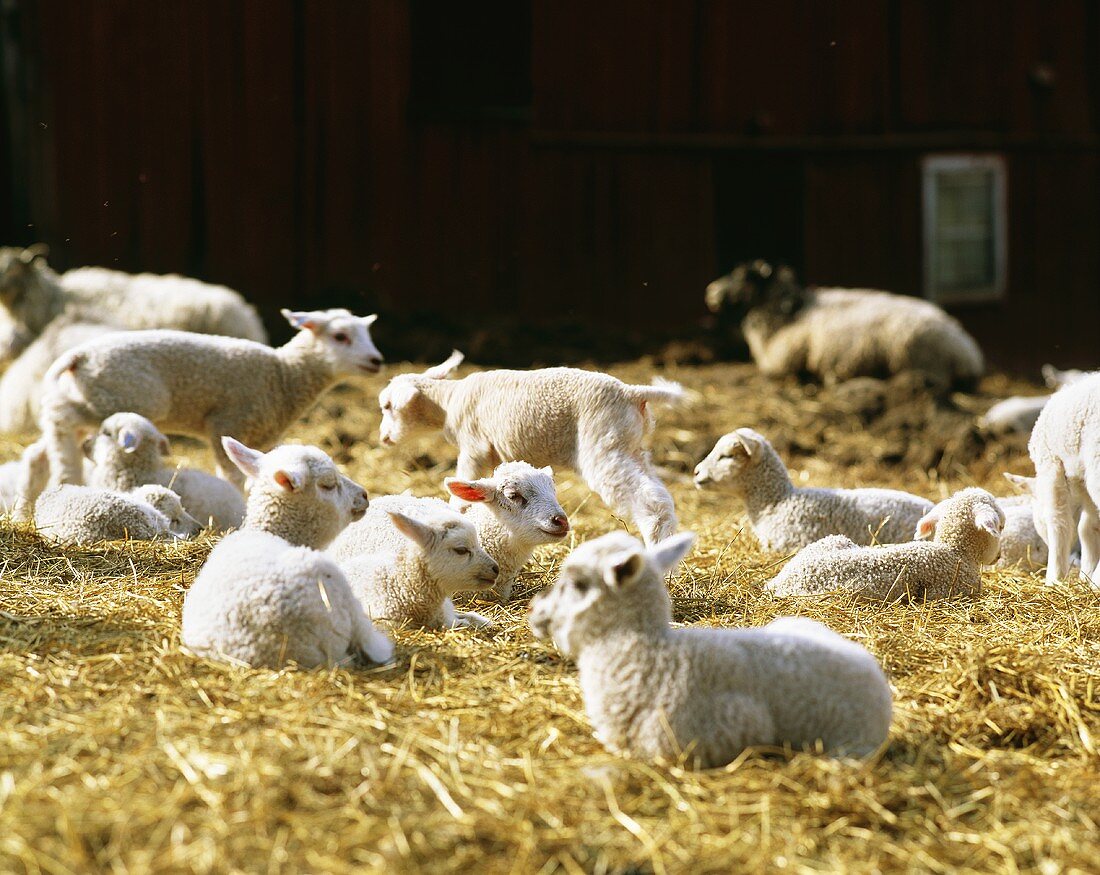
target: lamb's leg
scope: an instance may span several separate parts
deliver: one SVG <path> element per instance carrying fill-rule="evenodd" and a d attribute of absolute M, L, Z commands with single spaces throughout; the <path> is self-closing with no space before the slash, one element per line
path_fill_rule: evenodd
<path fill-rule="evenodd" d="M 20 460 L 16 499 L 13 509 L 13 518 L 25 522 L 32 520 L 35 503 L 38 497 L 46 488 L 49 478 L 49 468 L 44 441 L 41 439 L 25 449 Z"/>
<path fill-rule="evenodd" d="M 83 483 L 83 463 L 78 438 L 78 431 L 85 423 L 79 412 L 62 399 L 43 398 L 40 419 L 42 437 L 49 468 L 49 486 Z"/>
<path fill-rule="evenodd" d="M 1035 486 L 1035 498 L 1041 503 L 1046 527 L 1046 539 L 1048 546 L 1048 562 L 1046 576 L 1046 585 L 1055 585 L 1065 578 L 1070 568 L 1069 558 L 1073 543 L 1078 513 L 1078 509 L 1072 502 L 1069 488 L 1063 473 L 1039 474 Z"/>
<path fill-rule="evenodd" d="M 1100 562 L 1100 500 L 1100 471 L 1086 475 L 1084 495 L 1082 497 L 1082 511 L 1078 527 L 1078 534 L 1081 545 L 1081 558 L 1080 571 L 1095 587 L 1097 583 L 1097 573 Z"/>
<path fill-rule="evenodd" d="M 634 522 L 647 546 L 651 547 L 675 533 L 677 521 L 672 497 L 656 475 L 644 455 L 635 456 L 622 453 L 600 454 L 594 453 L 581 460 L 580 472 L 588 484 L 616 514 L 628 517 Z"/>

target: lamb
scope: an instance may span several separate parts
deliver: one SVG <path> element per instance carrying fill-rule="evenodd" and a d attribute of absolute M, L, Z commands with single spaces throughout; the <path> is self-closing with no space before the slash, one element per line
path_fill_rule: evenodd
<path fill-rule="evenodd" d="M 706 290 L 706 305 L 722 321 L 739 326 L 759 369 L 770 376 L 798 375 L 806 373 L 829 384 L 861 376 L 888 376 L 910 369 L 922 372 L 937 389 L 974 384 L 983 373 L 984 363 L 979 346 L 955 319 L 930 302 L 881 291 L 832 288 L 807 289 L 799 284 L 792 269 L 759 261 L 739 265 L 728 275 L 711 283 Z"/>
<path fill-rule="evenodd" d="M 368 506 L 367 492 L 339 472 L 329 456 L 313 446 L 281 446 L 264 454 L 227 437 L 223 439 L 225 453 L 252 481 L 243 529 L 226 536 L 211 553 L 184 599 L 181 641 L 193 654 L 213 659 L 239 662 L 254 667 L 278 668 L 292 662 L 304 668 L 359 663 L 385 663 L 393 657 L 393 643 L 369 622 L 337 564 L 322 551 L 350 521 L 361 518 Z"/>
<path fill-rule="evenodd" d="M 457 477 L 467 481 L 486 475 L 500 462 L 525 460 L 535 466 L 567 467 L 576 470 L 615 512 L 631 518 L 647 543 L 655 543 L 676 530 L 674 502 L 654 471 L 641 443 L 650 425 L 649 403 L 676 403 L 682 398 L 682 388 L 664 380 L 653 386 L 631 386 L 605 374 L 569 368 L 550 368 L 531 371 L 497 370 L 475 373 L 456 381 L 444 380 L 464 358 L 457 350 L 447 361 L 422 373 L 395 376 L 379 396 L 382 410 L 381 441 L 393 446 L 414 433 L 442 430 L 444 437 L 458 448 Z"/>
<path fill-rule="evenodd" d="M 1056 392 L 1038 418 L 1029 440 L 1029 453 L 1035 466 L 1036 478 L 1033 486 L 1035 527 L 1048 546 L 1046 583 L 1053 585 L 1064 579 L 1069 570 L 1075 527 L 1081 542 L 1081 573 L 1095 584 L 1097 568 L 1100 561 L 1100 374 L 1091 374 Z"/>
<path fill-rule="evenodd" d="M 389 496 L 374 501 L 375 510 L 386 514 L 393 529 L 407 539 L 405 544 L 385 552 L 356 554 L 340 562 L 354 592 L 372 619 L 396 626 L 404 624 L 433 629 L 468 627 L 481 628 L 493 626 L 491 621 L 475 612 L 455 612 L 452 595 L 461 590 L 485 591 L 496 583 L 499 567 L 480 545 L 474 524 L 462 514 L 436 499 L 415 499 L 405 496 Z M 335 556 L 347 555 L 337 544 Z"/>
<path fill-rule="evenodd" d="M 9 343 L 8 356 L 18 355 L 21 346 L 39 336 L 54 319 L 63 315 L 73 322 L 109 322 L 119 328 L 132 329 L 164 328 L 248 339 L 260 343 L 267 343 L 266 331 L 255 310 L 236 292 L 223 286 L 209 284 L 177 275 L 129 274 L 117 271 L 90 267 L 72 270 L 59 277 L 45 262 L 45 247 L 36 246 L 26 249 L 0 248 L 0 307 L 11 322 L 14 342 Z"/>
<path fill-rule="evenodd" d="M 1050 399 L 1050 395 L 1033 396 L 1014 396 L 996 403 L 979 418 L 977 423 L 980 428 L 992 434 L 1001 435 L 1012 433 L 1030 433 L 1042 410 Z M 1057 389 L 1081 379 L 1087 372 L 1076 370 L 1061 371 L 1048 364 L 1041 369 L 1045 382 L 1050 388 Z"/>
<path fill-rule="evenodd" d="M 188 468 L 175 468 L 165 465 L 163 460 L 170 452 L 169 440 L 147 419 L 132 412 L 115 413 L 103 422 L 98 433 L 85 444 L 85 451 L 93 463 L 92 475 L 89 479 L 90 485 L 126 491 L 151 483 L 167 486 L 178 494 L 186 510 L 194 517 L 218 532 L 241 527 L 245 513 L 245 500 L 233 483 L 199 470 Z"/>
<path fill-rule="evenodd" d="M 765 588 L 776 597 L 819 595 L 827 592 L 844 591 L 866 600 L 891 602 L 933 600 L 959 595 L 978 595 L 981 590 L 981 566 L 993 564 L 998 558 L 1005 514 L 992 495 L 982 489 L 970 488 L 961 491 L 932 509 L 917 525 L 917 537 L 926 537 L 934 532 L 934 540 L 875 547 L 861 547 L 843 535 L 832 535 L 801 550 Z"/>
<path fill-rule="evenodd" d="M 600 741 L 611 751 L 651 759 L 675 759 L 684 755 L 701 767 L 722 766 L 751 746 L 786 746 L 840 756 L 867 756 L 887 739 L 892 711 L 891 689 L 882 670 L 870 652 L 816 622 L 788 616 L 756 629 L 671 628 L 671 602 L 664 581 L 690 547 L 695 536 L 681 533 L 648 550 L 626 533 L 615 532 L 581 545 L 565 560 L 557 583 L 532 601 L 530 624 L 536 638 L 552 638 L 561 651 L 576 660 L 586 711 Z"/>
<path fill-rule="evenodd" d="M 568 518 L 557 500 L 551 468 L 537 469 L 525 462 L 509 462 L 498 466 L 491 477 L 477 480 L 445 479 L 445 486 L 452 494 L 472 503 L 460 509 L 475 525 L 479 543 L 500 568 L 494 592 L 503 602 L 509 598 L 518 572 L 526 565 L 537 546 L 562 540 L 570 530 Z M 398 550 L 406 540 L 390 522 L 377 499 L 362 521 L 349 526 L 336 540 L 330 552 L 340 559 L 370 552 Z M 429 502 L 443 503 L 436 499 L 397 496 L 387 500 L 386 507 L 407 513 L 413 505 Z"/>
<path fill-rule="evenodd" d="M 899 543 L 911 540 L 916 523 L 933 508 L 932 501 L 901 491 L 873 488 L 852 489 L 800 488 L 792 484 L 785 466 L 768 440 L 753 429 L 739 428 L 720 438 L 711 452 L 695 469 L 695 484 L 699 489 L 714 485 L 737 494 L 744 501 L 752 528 L 764 549 L 777 552 L 792 552 L 829 535 L 842 534 L 861 546 L 876 543 Z"/>
<path fill-rule="evenodd" d="M 40 533 L 48 539 L 60 544 L 91 544 L 114 540 L 152 540 L 167 536 L 184 539 L 192 537 L 202 531 L 202 525 L 185 511 L 175 493 L 160 485 L 143 486 L 128 493 L 85 486 L 63 485 L 45 490 L 38 498 L 35 509 L 35 521 Z"/>
<path fill-rule="evenodd" d="M 114 413 L 130 411 L 146 417 L 165 431 L 207 438 L 213 447 L 219 474 L 240 487 L 245 477 L 231 464 L 218 437 L 228 432 L 263 450 L 271 447 L 298 417 L 307 411 L 325 391 L 345 376 L 379 372 L 383 359 L 370 338 L 369 327 L 377 317 L 360 318 L 343 309 L 308 312 L 282 312 L 298 332 L 288 343 L 276 350 L 253 341 L 165 330 L 121 332 L 81 345 L 59 357 L 46 376 L 40 421 L 49 460 L 51 485 L 81 481 L 78 435 Z"/>

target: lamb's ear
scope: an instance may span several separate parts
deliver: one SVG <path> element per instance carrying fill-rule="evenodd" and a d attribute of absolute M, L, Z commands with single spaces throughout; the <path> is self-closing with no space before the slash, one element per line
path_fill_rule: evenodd
<path fill-rule="evenodd" d="M 612 589 L 623 588 L 636 582 L 643 572 L 645 567 L 645 554 L 640 550 L 621 553 L 613 558 L 609 567 L 605 570 L 604 577 L 606 584 Z"/>
<path fill-rule="evenodd" d="M 116 440 L 118 446 L 126 453 L 132 453 L 136 451 L 141 441 L 140 435 L 134 429 L 123 427 L 118 433 Z"/>
<path fill-rule="evenodd" d="M 222 436 L 222 447 L 230 459 L 237 468 L 248 477 L 254 477 L 258 476 L 260 464 L 265 454 L 248 447 L 230 436 Z"/>
<path fill-rule="evenodd" d="M 47 258 L 49 251 L 49 246 L 44 243 L 38 243 L 25 248 L 20 254 L 19 258 L 22 263 L 26 265 L 32 265 L 38 258 Z"/>
<path fill-rule="evenodd" d="M 985 504 L 979 504 L 974 507 L 973 513 L 973 517 L 976 527 L 987 532 L 998 539 L 1001 535 L 1003 526 L 1001 518 L 995 509 Z"/>
<path fill-rule="evenodd" d="M 1033 492 L 1034 483 L 1036 478 L 1016 474 L 1009 472 L 1004 472 L 1004 477 L 1022 492 L 1030 494 Z"/>
<path fill-rule="evenodd" d="M 282 467 L 271 476 L 275 483 L 287 492 L 297 492 L 305 486 L 309 476 L 309 471 L 305 463 L 294 467 Z"/>
<path fill-rule="evenodd" d="M 696 538 L 695 534 L 690 532 L 683 532 L 669 537 L 660 542 L 649 550 L 649 556 L 651 560 L 658 568 L 663 576 L 673 571 L 693 545 Z"/>
<path fill-rule="evenodd" d="M 452 351 L 451 355 L 443 362 L 424 371 L 422 376 L 432 379 L 444 379 L 450 376 L 461 363 L 464 359 L 464 354 L 457 349 Z"/>
<path fill-rule="evenodd" d="M 751 459 L 758 446 L 758 441 L 750 435 L 746 433 L 744 429 L 734 431 L 733 436 L 744 449 L 747 456 Z"/>
<path fill-rule="evenodd" d="M 482 502 L 491 501 L 496 495 L 496 486 L 491 480 L 487 479 L 469 481 L 456 478 L 446 478 L 444 482 L 445 487 L 455 496 L 466 501 L 475 502 Z"/>
<path fill-rule="evenodd" d="M 361 318 L 361 322 L 363 323 L 365 327 L 369 327 L 376 322 L 378 318 L 378 314 L 371 314 Z"/>
<path fill-rule="evenodd" d="M 425 549 L 429 548 L 435 537 L 434 530 L 429 526 L 402 513 L 395 511 L 387 511 L 388 515 L 396 529 L 403 535 Z"/>
<path fill-rule="evenodd" d="M 292 311 L 282 308 L 281 313 L 291 326 L 300 330 L 309 330 L 315 334 L 321 333 L 328 322 L 322 311 Z"/>
<path fill-rule="evenodd" d="M 927 539 L 933 536 L 937 525 L 939 521 L 941 512 L 938 505 L 918 521 L 915 532 L 915 540 L 922 540 Z"/>
<path fill-rule="evenodd" d="M 171 449 L 169 438 L 161 434 L 158 439 L 158 450 L 162 456 L 166 456 L 170 455 Z"/>

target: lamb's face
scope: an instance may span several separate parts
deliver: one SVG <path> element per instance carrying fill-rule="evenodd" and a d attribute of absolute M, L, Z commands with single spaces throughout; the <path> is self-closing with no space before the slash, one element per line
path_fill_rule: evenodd
<path fill-rule="evenodd" d="M 394 511 L 389 514 L 397 530 L 420 547 L 426 567 L 433 580 L 442 586 L 448 595 L 465 590 L 486 591 L 495 585 L 499 571 L 498 565 L 484 550 L 479 543 L 474 525 L 460 514 L 449 509 L 441 509 L 425 518 L 412 518 Z"/>
<path fill-rule="evenodd" d="M 525 462 L 512 462 L 498 466 L 492 477 L 471 481 L 448 478 L 444 483 L 453 495 L 468 501 L 485 503 L 508 531 L 520 542 L 534 545 L 553 542 L 565 537 L 570 529 L 568 518 L 557 499 L 552 470 L 548 467 L 537 469 Z"/>
<path fill-rule="evenodd" d="M 422 401 L 422 396 L 409 375 L 403 375 L 393 379 L 380 393 L 379 400 L 382 416 L 380 428 L 380 440 L 384 445 L 393 446 L 415 434 L 427 430 L 426 423 L 415 414 Z"/>
<path fill-rule="evenodd" d="M 114 414 L 103 421 L 99 430 L 84 443 L 85 456 L 97 466 L 111 465 L 127 456 L 138 462 L 152 464 L 170 452 L 170 445 L 167 438 L 146 418 L 136 414 L 125 412 Z"/>
<path fill-rule="evenodd" d="M 290 324 L 302 331 L 309 331 L 313 341 L 335 373 L 352 375 L 378 373 L 385 361 L 371 338 L 370 327 L 377 319 L 376 315 L 358 317 L 343 308 L 320 311 L 296 312 L 284 310 L 283 314 Z"/>
<path fill-rule="evenodd" d="M 1000 558 L 1001 538 L 1006 520 L 1004 512 L 993 496 L 984 490 L 976 488 L 968 488 L 938 503 L 918 522 L 915 535 L 916 539 L 934 538 L 938 540 L 944 539 L 948 542 L 975 543 L 978 560 L 984 565 L 992 565 Z"/>
<path fill-rule="evenodd" d="M 202 531 L 203 525 L 185 510 L 178 495 L 166 487 L 151 485 L 136 489 L 134 494 L 143 499 L 166 517 L 168 521 L 168 533 L 177 539 L 188 539 L 194 537 Z"/>
<path fill-rule="evenodd" d="M 697 489 L 715 486 L 736 492 L 740 490 L 744 476 L 757 460 L 757 449 L 764 437 L 748 429 L 739 429 L 720 438 L 708 456 L 696 466 L 694 480 Z"/>

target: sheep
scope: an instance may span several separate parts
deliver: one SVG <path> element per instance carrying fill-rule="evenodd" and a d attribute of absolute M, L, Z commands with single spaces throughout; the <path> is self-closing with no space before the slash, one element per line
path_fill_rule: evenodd
<path fill-rule="evenodd" d="M 537 469 L 525 462 L 508 462 L 497 467 L 490 478 L 475 480 L 446 479 L 443 483 L 452 494 L 472 503 L 460 509 L 475 525 L 479 543 L 498 565 L 499 571 L 495 591 L 501 601 L 508 600 L 518 572 L 526 565 L 537 545 L 561 541 L 570 531 L 568 519 L 556 496 L 551 468 Z M 348 527 L 334 542 L 331 552 L 339 558 L 383 550 L 397 550 L 406 539 L 392 526 L 376 500 L 363 520 Z M 407 512 L 408 506 L 418 503 L 440 500 L 393 497 L 392 507 Z"/>
<path fill-rule="evenodd" d="M 492 622 L 475 612 L 455 612 L 452 595 L 461 590 L 485 591 L 496 583 L 500 566 L 480 545 L 474 525 L 467 517 L 436 499 L 416 499 L 406 496 L 389 496 L 373 501 L 375 512 L 385 513 L 390 526 L 405 539 L 405 543 L 386 551 L 371 553 L 347 553 L 348 545 L 335 545 L 332 555 L 337 556 L 354 592 L 371 618 L 392 625 L 406 624 L 423 628 L 440 629 L 465 627 L 482 628 L 493 626 Z"/>
<path fill-rule="evenodd" d="M 567 467 L 576 470 L 615 512 L 631 518 L 647 543 L 655 543 L 676 530 L 674 502 L 654 471 L 641 443 L 650 425 L 649 403 L 677 403 L 684 395 L 680 386 L 664 380 L 653 386 L 630 386 L 608 375 L 569 368 L 552 368 L 529 371 L 497 370 L 475 373 L 454 382 L 445 379 L 464 358 L 457 350 L 447 361 L 421 374 L 403 374 L 393 378 L 379 396 L 382 412 L 381 441 L 391 446 L 418 432 L 442 431 L 445 438 L 458 447 L 457 478 L 469 481 L 485 475 L 500 462 L 525 460 L 535 466 Z"/>
<path fill-rule="evenodd" d="M 98 433 L 85 444 L 85 451 L 93 463 L 90 485 L 126 491 L 151 483 L 167 486 L 177 493 L 189 513 L 218 532 L 241 527 L 245 512 L 245 501 L 239 490 L 229 481 L 195 469 L 169 467 L 162 459 L 170 453 L 170 442 L 147 418 L 129 412 L 115 413 L 103 422 Z"/>
<path fill-rule="evenodd" d="M 992 495 L 982 489 L 970 488 L 961 491 L 932 509 L 917 525 L 916 535 L 923 538 L 935 532 L 933 540 L 874 547 L 859 546 L 843 535 L 833 535 L 820 540 L 801 550 L 765 588 L 775 597 L 804 596 L 839 591 L 848 592 L 864 600 L 892 602 L 942 599 L 956 595 L 979 595 L 981 590 L 981 565 L 992 565 L 998 558 L 1005 514 Z"/>
<path fill-rule="evenodd" d="M 739 428 L 720 438 L 711 452 L 695 469 L 695 485 L 701 489 L 713 485 L 734 492 L 744 501 L 752 528 L 765 551 L 788 552 L 799 549 L 828 535 L 841 534 L 862 545 L 874 543 L 899 543 L 911 540 L 915 525 L 933 506 L 931 501 L 902 491 L 873 488 L 853 489 L 799 488 L 792 484 L 785 466 L 768 440 L 753 429 Z"/>
<path fill-rule="evenodd" d="M 35 522 L 40 533 L 49 540 L 61 544 L 91 544 L 114 540 L 151 540 L 166 536 L 189 539 L 201 531 L 202 525 L 185 511 L 176 493 L 160 485 L 143 486 L 128 493 L 86 486 L 63 485 L 47 489 L 38 497 L 35 508 Z"/>
<path fill-rule="evenodd" d="M 870 652 L 810 619 L 786 617 L 755 629 L 671 628 L 671 602 L 664 580 L 690 548 L 695 536 L 682 533 L 648 549 L 623 532 L 614 532 L 577 547 L 564 562 L 557 582 L 531 602 L 530 626 L 537 639 L 551 638 L 562 652 L 576 660 L 586 712 L 601 743 L 611 751 L 651 759 L 675 759 L 683 755 L 703 768 L 725 765 L 751 746 L 787 746 L 841 756 L 866 756 L 886 741 L 893 709 L 890 688 L 882 670 Z"/>
<path fill-rule="evenodd" d="M 1049 547 L 1045 583 L 1053 585 L 1064 579 L 1069 570 L 1075 528 L 1081 543 L 1081 573 L 1095 585 L 1097 568 L 1100 563 L 1100 374 L 1091 374 L 1056 392 L 1040 415 L 1033 429 L 1029 443 L 1029 453 L 1037 472 L 1033 486 L 1035 527 Z"/>
<path fill-rule="evenodd" d="M 164 328 L 248 339 L 260 343 L 267 343 L 267 334 L 254 308 L 238 293 L 224 286 L 209 284 L 177 275 L 130 274 L 102 268 L 89 267 L 72 270 L 60 276 L 48 267 L 42 245 L 26 249 L 0 248 L 0 310 L 4 310 L 19 339 L 9 344 L 8 355 L 17 355 L 21 346 L 39 336 L 54 319 L 63 315 L 72 321 L 108 322 L 119 328 L 132 329 Z"/>
<path fill-rule="evenodd" d="M 64 352 L 82 343 L 118 331 L 116 327 L 94 322 L 74 322 L 65 317 L 58 317 L 52 321 L 40 335 L 31 342 L 0 377 L 0 432 L 27 433 L 36 430 L 42 382 L 51 364 Z"/>
<path fill-rule="evenodd" d="M 291 661 L 304 668 L 361 663 L 385 663 L 393 657 L 393 643 L 369 622 L 337 564 L 322 551 L 349 522 L 361 518 L 368 506 L 367 492 L 340 473 L 329 456 L 313 446 L 281 446 L 265 454 L 225 436 L 222 443 L 227 455 L 252 480 L 243 528 L 226 536 L 211 553 L 185 597 L 182 615 L 181 643 L 197 656 L 277 669 Z"/>
<path fill-rule="evenodd" d="M 245 477 L 229 460 L 218 437 L 228 432 L 262 450 L 271 448 L 289 426 L 315 403 L 321 394 L 345 376 L 379 372 L 383 359 L 370 338 L 369 328 L 377 316 L 359 318 L 342 309 L 309 312 L 282 312 L 298 332 L 285 346 L 274 349 L 252 341 L 165 330 L 120 332 L 79 346 L 59 357 L 46 376 L 40 421 L 49 459 L 50 485 L 81 481 L 78 437 L 82 429 L 90 430 L 113 413 L 130 411 L 146 417 L 165 431 L 207 438 L 215 452 L 218 474 L 240 487 Z"/>
<path fill-rule="evenodd" d="M 768 376 L 808 374 L 829 384 L 862 376 L 888 376 L 910 369 L 923 373 L 936 388 L 945 389 L 955 384 L 973 385 L 983 373 L 984 361 L 978 344 L 957 321 L 930 302 L 881 291 L 832 288 L 805 289 L 797 280 L 793 270 L 783 265 L 776 269 L 762 260 L 739 265 L 729 274 L 707 285 L 706 306 L 722 320 L 739 324 L 757 367 Z"/>
<path fill-rule="evenodd" d="M 1013 396 L 996 403 L 978 419 L 977 424 L 983 430 L 995 435 L 1003 435 L 1013 433 L 1030 433 L 1040 413 L 1050 399 L 1050 394 L 1039 396 Z M 1076 370 L 1061 371 L 1051 365 L 1043 365 L 1042 374 L 1048 387 L 1056 389 L 1069 385 L 1087 375 L 1087 372 Z"/>

